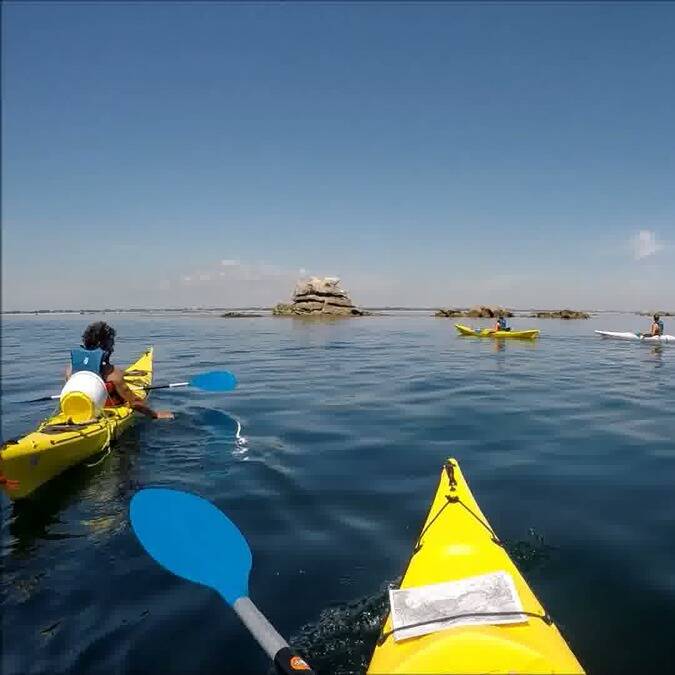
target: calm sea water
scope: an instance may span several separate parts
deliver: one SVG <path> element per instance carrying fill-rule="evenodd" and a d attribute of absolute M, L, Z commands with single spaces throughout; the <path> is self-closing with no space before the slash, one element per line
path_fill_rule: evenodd
<path fill-rule="evenodd" d="M 228 320 L 210 317 L 107 315 L 118 331 L 116 363 L 127 364 L 147 345 L 155 345 L 155 383 L 179 381 L 206 369 L 229 368 L 239 377 L 239 388 L 226 396 L 184 391 L 155 393 L 154 406 L 176 410 L 175 422 L 140 420 L 108 457 L 94 467 L 79 467 L 53 481 L 32 500 L 17 506 L 2 498 L 2 672 L 6 675 L 33 673 L 265 673 L 270 665 L 228 608 L 212 592 L 167 575 L 142 550 L 128 525 L 128 501 L 138 487 L 160 484 L 193 490 L 213 501 L 239 524 L 255 555 L 250 594 L 278 629 L 308 653 L 321 673 L 364 672 L 376 637 L 387 583 L 399 577 L 430 503 L 444 458 L 457 457 L 480 504 L 589 673 L 630 673 L 668 670 L 675 656 L 672 628 L 675 623 L 675 422 L 674 409 L 675 347 L 602 341 L 592 329 L 636 330 L 648 320 L 627 314 L 576 322 L 538 321 L 544 335 L 534 344 L 457 338 L 451 321 L 410 313 L 330 323 L 312 323 L 272 318 Z M 50 411 L 50 404 L 22 405 L 24 399 L 57 392 L 67 350 L 76 343 L 89 316 L 4 316 L 2 336 L 2 438 L 26 433 Z M 514 326 L 528 327 L 534 322 L 515 318 Z M 235 437 L 239 420 L 244 439 Z"/>

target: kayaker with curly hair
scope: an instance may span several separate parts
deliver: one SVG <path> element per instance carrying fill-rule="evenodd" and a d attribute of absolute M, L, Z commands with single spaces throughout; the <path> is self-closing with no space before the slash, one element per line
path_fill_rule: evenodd
<path fill-rule="evenodd" d="M 65 375 L 67 380 L 75 373 L 81 371 L 90 371 L 100 376 L 104 382 L 108 393 L 107 407 L 128 404 L 135 410 L 154 419 L 173 419 L 174 415 L 169 411 L 156 411 L 146 404 L 144 400 L 135 395 L 124 379 L 124 372 L 110 363 L 110 358 L 113 353 L 116 330 L 103 321 L 98 321 L 91 324 L 86 328 L 82 336 L 82 345 L 71 351 L 71 362 L 67 365 Z"/>

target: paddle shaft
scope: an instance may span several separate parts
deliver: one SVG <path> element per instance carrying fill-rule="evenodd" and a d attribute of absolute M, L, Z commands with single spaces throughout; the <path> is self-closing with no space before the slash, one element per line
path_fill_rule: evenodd
<path fill-rule="evenodd" d="M 147 391 L 159 389 L 180 387 L 189 386 L 191 382 L 178 382 L 180 383 L 175 383 L 159 385 L 153 385 L 139 388 Z M 130 387 L 133 389 L 136 387 Z"/>
<path fill-rule="evenodd" d="M 249 597 L 240 597 L 234 603 L 232 607 L 247 628 L 263 649 L 274 662 L 277 672 L 283 675 L 289 675 L 300 672 L 310 675 L 314 672 L 309 667 L 304 660 L 292 651 L 288 644 L 258 609 Z"/>
<path fill-rule="evenodd" d="M 129 386 L 132 390 L 143 391 L 184 387 L 192 387 L 206 391 L 215 392 L 224 392 L 233 390 L 236 386 L 236 379 L 234 375 L 228 371 L 212 371 L 195 376 L 188 381 L 167 384 L 140 386 L 130 383 Z M 59 399 L 61 394 L 37 398 L 32 400 L 26 401 L 26 403 L 35 403 L 39 402 Z M 144 371 L 130 371 L 124 375 L 127 380 L 135 375 L 146 374 Z"/>
<path fill-rule="evenodd" d="M 141 387 L 130 386 L 131 389 L 139 391 L 142 390 L 146 391 L 159 389 L 180 387 L 189 386 L 190 382 L 178 382 L 180 383 L 175 383 L 160 385 L 156 385 Z M 46 397 L 39 398 L 28 402 L 32 403 L 58 399 L 60 398 L 60 394 L 58 395 L 53 395 Z"/>

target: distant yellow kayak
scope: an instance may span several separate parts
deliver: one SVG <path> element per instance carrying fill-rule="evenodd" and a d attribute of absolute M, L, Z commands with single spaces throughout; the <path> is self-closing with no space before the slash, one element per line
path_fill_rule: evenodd
<path fill-rule="evenodd" d="M 386 621 L 369 665 L 368 675 L 473 673 L 530 674 L 557 673 L 580 674 L 584 671 L 554 624 L 510 558 L 478 506 L 455 459 L 448 459 L 443 469 L 438 488 L 423 528 L 415 545 L 399 588 L 390 590 L 390 614 Z"/>
<path fill-rule="evenodd" d="M 536 339 L 540 332 L 538 329 L 534 329 L 521 331 L 497 331 L 490 329 L 483 329 L 479 331 L 469 327 L 459 324 L 454 324 L 460 334 L 464 336 L 482 337 L 503 338 Z"/>

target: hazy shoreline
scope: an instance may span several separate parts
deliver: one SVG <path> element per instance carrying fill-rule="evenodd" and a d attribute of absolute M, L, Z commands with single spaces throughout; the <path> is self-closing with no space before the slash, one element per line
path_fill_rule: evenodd
<path fill-rule="evenodd" d="M 1 310 L 0 315 L 66 315 L 135 314 L 198 314 L 224 312 L 266 312 L 265 316 L 272 316 L 272 307 L 242 306 L 244 307 L 196 307 L 174 308 L 116 308 L 94 309 L 57 309 L 49 310 L 45 309 L 31 310 Z M 382 306 L 363 306 L 367 310 L 373 312 L 435 312 L 439 307 L 408 307 L 396 306 L 392 307 Z M 584 308 L 583 311 L 593 314 L 621 314 L 646 315 L 643 310 L 620 310 L 590 309 Z M 541 308 L 511 308 L 510 311 L 514 312 L 515 316 L 530 318 L 529 313 L 540 311 L 556 311 L 551 309 Z"/>

